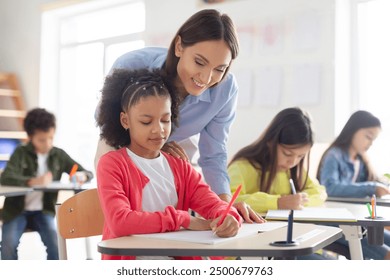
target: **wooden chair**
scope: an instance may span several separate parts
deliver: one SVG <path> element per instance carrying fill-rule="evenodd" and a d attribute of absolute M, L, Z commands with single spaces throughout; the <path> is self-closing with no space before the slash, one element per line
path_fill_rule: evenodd
<path fill-rule="evenodd" d="M 104 216 L 100 204 L 97 189 L 95 188 L 82 191 L 69 198 L 62 203 L 56 205 L 57 235 L 58 239 L 59 255 L 59 260 L 66 260 L 67 256 L 66 239 L 86 237 L 101 235 L 103 230 Z"/>

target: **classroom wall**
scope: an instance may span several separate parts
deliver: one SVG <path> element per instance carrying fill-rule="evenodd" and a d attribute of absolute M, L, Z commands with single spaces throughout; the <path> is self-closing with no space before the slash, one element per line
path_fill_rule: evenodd
<path fill-rule="evenodd" d="M 26 105 L 30 108 L 38 105 L 39 83 L 40 40 L 40 29 L 41 5 L 56 1 L 54 0 L 2 0 L 0 3 L 0 36 L 1 40 L 0 49 L 0 71 L 7 72 L 13 72 L 18 75 L 21 88 L 26 101 Z"/>
<path fill-rule="evenodd" d="M 228 144 L 228 153 L 230 157 L 243 146 L 255 140 L 277 112 L 284 108 L 292 106 L 299 106 L 308 111 L 312 117 L 316 142 L 329 142 L 333 137 L 335 129 L 335 86 L 334 82 L 335 38 L 335 0 L 295 0 L 291 1 L 279 0 L 247 0 L 229 1 L 225 3 L 208 5 L 202 4 L 198 0 L 188 1 L 170 0 L 164 2 L 164 6 L 159 5 L 159 0 L 147 0 L 146 4 L 147 10 L 147 30 L 145 39 L 148 45 L 161 45 L 168 46 L 178 27 L 182 23 L 192 14 L 202 8 L 216 8 L 230 15 L 235 23 L 239 33 L 241 48 L 240 54 L 234 63 L 231 70 L 236 76 L 239 83 L 240 89 L 236 119 L 231 129 Z M 181 10 L 182 14 L 172 13 L 172 6 L 176 10 Z M 271 88 L 273 83 L 278 83 L 278 88 Z"/>
<path fill-rule="evenodd" d="M 232 71 L 236 74 L 240 88 L 240 96 L 236 119 L 232 127 L 228 144 L 229 157 L 243 146 L 253 141 L 270 121 L 277 112 L 286 107 L 299 106 L 309 111 L 313 119 L 313 124 L 317 142 L 328 142 L 334 135 L 335 98 L 334 89 L 335 0 L 244 0 L 230 1 L 220 4 L 205 5 L 199 0 L 164 0 L 164 6 L 161 0 L 146 0 L 147 20 L 145 38 L 147 45 L 168 45 L 177 28 L 194 12 L 203 8 L 215 8 L 227 13 L 233 18 L 239 32 L 241 44 L 241 53 L 232 66 Z M 42 5 L 59 2 L 56 0 L 1 0 L 0 5 L 0 35 L 2 39 L 0 46 L 0 71 L 8 71 L 18 73 L 28 108 L 39 105 L 40 14 Z M 278 84 L 277 88 L 270 88 L 274 84 Z"/>

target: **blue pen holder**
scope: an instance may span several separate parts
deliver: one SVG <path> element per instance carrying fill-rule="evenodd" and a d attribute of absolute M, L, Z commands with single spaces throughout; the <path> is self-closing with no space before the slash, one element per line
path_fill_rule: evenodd
<path fill-rule="evenodd" d="M 285 241 L 275 241 L 270 243 L 270 245 L 275 246 L 284 247 L 291 246 L 295 246 L 299 244 L 299 243 L 293 240 L 292 241 L 293 227 L 293 215 L 294 211 L 292 210 L 291 209 L 288 218 L 287 237 Z"/>

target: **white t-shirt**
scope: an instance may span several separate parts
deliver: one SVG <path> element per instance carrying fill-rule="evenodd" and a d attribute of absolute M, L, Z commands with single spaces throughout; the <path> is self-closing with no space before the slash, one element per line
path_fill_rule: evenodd
<path fill-rule="evenodd" d="M 35 191 L 27 194 L 26 193 L 25 200 L 25 210 L 28 211 L 38 211 L 43 209 L 43 192 L 41 191 Z M 36 177 L 42 176 L 43 175 L 48 172 L 48 166 L 47 164 L 48 154 L 37 154 L 38 165 Z"/>
<path fill-rule="evenodd" d="M 127 152 L 131 159 L 144 175 L 150 180 L 143 189 L 142 200 L 142 207 L 143 211 L 150 212 L 163 211 L 168 205 L 177 206 L 178 198 L 174 181 L 174 176 L 167 160 L 161 153 L 157 158 L 151 159 L 142 158 L 127 148 Z"/>

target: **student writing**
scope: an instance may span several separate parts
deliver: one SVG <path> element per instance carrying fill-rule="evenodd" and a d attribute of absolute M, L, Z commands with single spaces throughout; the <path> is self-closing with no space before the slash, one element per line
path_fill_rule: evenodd
<path fill-rule="evenodd" d="M 224 200 L 229 201 L 231 197 L 227 172 L 227 150 L 226 145 L 230 128 L 235 116 L 238 92 L 237 83 L 233 75 L 229 71 L 239 52 L 239 44 L 234 24 L 229 16 L 213 9 L 205 9 L 194 14 L 179 28 L 172 41 L 169 48 L 149 47 L 129 52 L 118 58 L 112 67 L 112 71 L 118 68 L 122 69 L 159 68 L 165 77 L 167 85 L 178 100 L 179 104 L 180 117 L 177 124 L 162 148 L 162 150 L 174 156 L 187 158 L 186 151 L 178 144 L 196 135 L 199 135 L 199 141 L 196 145 L 199 149 L 199 164 L 206 182 L 210 185 L 214 192 Z M 259 221 L 253 210 L 242 203 L 234 204 L 246 221 Z M 96 165 L 101 155 L 113 148 L 101 139 L 99 142 L 95 160 Z"/>
<path fill-rule="evenodd" d="M 305 159 L 308 155 L 313 144 L 313 134 L 309 117 L 300 108 L 287 108 L 278 113 L 257 140 L 241 149 L 233 156 L 228 168 L 231 190 L 235 190 L 238 183 L 242 184 L 242 190 L 237 200 L 243 201 L 257 211 L 261 213 L 276 209 L 290 209 L 294 210 L 301 209 L 305 206 L 321 206 L 327 197 L 325 187 L 310 179 L 308 175 L 308 166 L 304 167 Z M 300 259 L 323 259 L 323 257 L 316 254 L 300 257 Z M 290 179 L 292 179 L 297 193 L 294 193 L 290 184 Z"/>
<path fill-rule="evenodd" d="M 13 186 L 46 186 L 54 180 L 59 181 L 64 172 L 69 174 L 74 164 L 78 164 L 77 181 L 82 183 L 93 178 L 93 174 L 89 171 L 85 170 L 82 166 L 71 158 L 64 150 L 53 146 L 53 142 L 56 128 L 56 120 L 54 115 L 42 108 L 36 108 L 29 111 L 24 120 L 24 128 L 28 136 L 28 142 L 17 147 L 7 163 L 4 171 L 1 176 L 1 184 Z M 58 192 L 49 191 L 51 192 L 34 191 L 24 196 L 8 197 L 4 201 L 3 216 L 1 258 L 10 260 L 18 258 L 17 249 L 21 237 L 25 229 L 28 227 L 38 232 L 47 251 L 47 259 L 58 259 L 58 253 L 56 229 L 54 221 L 55 212 L 54 208 L 57 200 Z"/>
<path fill-rule="evenodd" d="M 319 164 L 318 172 L 317 176 L 321 183 L 326 186 L 329 196 L 344 197 L 363 197 L 375 195 L 380 196 L 389 194 L 390 190 L 383 184 L 377 181 L 378 177 L 375 173 L 369 161 L 367 152 L 381 131 L 381 124 L 380 120 L 369 112 L 360 109 L 352 114 L 337 137 L 324 153 Z M 366 237 L 361 240 L 364 258 L 369 259 L 390 259 L 390 232 L 385 229 L 384 236 L 384 245 L 380 246 L 369 245 Z M 346 244 L 345 238 L 337 241 Z"/>
<path fill-rule="evenodd" d="M 107 77 L 102 92 L 102 99 L 97 122 L 101 130 L 101 137 L 111 146 L 118 149 L 107 153 L 100 158 L 97 168 L 98 191 L 105 219 L 103 234 L 103 240 L 132 234 L 174 231 L 184 228 L 192 230 L 213 230 L 218 236 L 223 237 L 233 236 L 237 234 L 242 219 L 235 209 L 231 209 L 221 225 L 217 226 L 218 221 L 225 210 L 228 204 L 219 198 L 202 179 L 189 162 L 161 151 L 171 132 L 171 123 L 177 122 L 178 104 L 177 96 L 170 93 L 157 70 L 149 71 L 145 69 L 133 70 L 117 69 Z M 122 256 L 110 256 L 102 255 L 102 259 L 134 259 L 134 257 Z M 203 217 L 191 216 L 188 211 L 190 208 Z"/>

